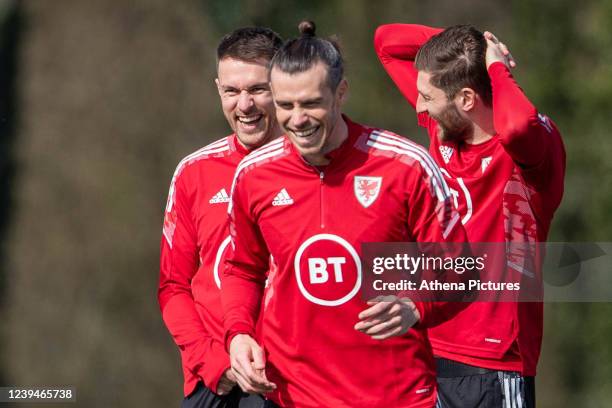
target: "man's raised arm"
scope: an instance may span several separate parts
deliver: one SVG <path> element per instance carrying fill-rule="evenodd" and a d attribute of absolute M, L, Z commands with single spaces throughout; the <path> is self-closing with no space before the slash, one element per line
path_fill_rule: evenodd
<path fill-rule="evenodd" d="M 547 158 L 556 157 L 560 159 L 565 157 L 559 132 L 556 127 L 548 117 L 539 113 L 518 85 L 509 71 L 508 60 L 504 54 L 504 47 L 491 33 L 484 33 L 487 40 L 487 46 L 486 63 L 491 82 L 493 98 L 494 126 L 506 151 L 521 168 L 528 169 L 538 167 L 545 162 Z"/>
<path fill-rule="evenodd" d="M 420 47 L 434 35 L 442 31 L 441 29 L 413 24 L 388 24 L 377 27 L 374 37 L 374 44 L 375 50 L 383 66 L 401 92 L 411 105 L 415 108 L 418 94 L 416 86 L 417 72 L 414 66 L 414 59 Z"/>

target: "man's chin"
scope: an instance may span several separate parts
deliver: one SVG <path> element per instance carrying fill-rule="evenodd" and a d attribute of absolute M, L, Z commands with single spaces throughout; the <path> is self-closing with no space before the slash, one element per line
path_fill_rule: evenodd
<path fill-rule="evenodd" d="M 303 144 L 299 144 L 294 142 L 294 144 L 297 150 L 300 154 L 300 155 L 305 156 L 315 155 L 319 153 L 321 149 L 317 146 L 315 146 L 308 144 L 307 145 Z"/>
<path fill-rule="evenodd" d="M 463 141 L 466 139 L 467 133 L 466 131 L 450 131 L 444 128 L 438 124 L 438 132 L 439 140 L 443 142 L 449 142 L 458 143 Z"/>
<path fill-rule="evenodd" d="M 263 145 L 268 142 L 271 138 L 267 132 L 263 131 L 258 131 L 260 132 L 248 133 L 240 132 L 236 132 L 237 137 L 241 144 L 247 148 L 251 150 L 259 147 Z"/>

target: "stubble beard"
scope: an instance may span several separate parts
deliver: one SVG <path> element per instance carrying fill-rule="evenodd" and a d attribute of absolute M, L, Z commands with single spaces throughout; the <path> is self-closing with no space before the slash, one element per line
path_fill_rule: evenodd
<path fill-rule="evenodd" d="M 470 135 L 473 130 L 473 124 L 470 120 L 463 117 L 453 103 L 449 102 L 444 110 L 437 116 L 433 118 L 437 121 L 440 131 L 439 135 L 442 142 L 453 142 L 458 143 L 463 141 Z"/>

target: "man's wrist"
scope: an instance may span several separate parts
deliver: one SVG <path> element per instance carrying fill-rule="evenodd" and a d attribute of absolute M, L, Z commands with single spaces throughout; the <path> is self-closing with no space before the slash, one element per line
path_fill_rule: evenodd
<path fill-rule="evenodd" d="M 415 324 L 421 321 L 421 314 L 419 310 L 416 306 L 416 304 L 409 299 L 402 299 L 405 305 L 416 318 L 416 320 Z"/>
<path fill-rule="evenodd" d="M 418 318 L 417 322 L 413 325 L 413 327 L 418 328 L 424 328 L 423 321 L 424 321 L 424 317 L 427 312 L 426 307 L 431 305 L 427 303 L 431 303 L 430 302 L 424 301 L 425 302 L 421 301 L 417 302 L 413 302 L 414 306 L 416 314 L 417 314 Z"/>
<path fill-rule="evenodd" d="M 231 343 L 234 338 L 238 335 L 247 335 L 254 339 L 254 334 L 252 329 L 249 325 L 245 324 L 238 324 L 233 328 L 227 331 L 225 338 L 225 350 L 229 353 Z"/>
<path fill-rule="evenodd" d="M 488 64 L 487 65 L 487 71 L 490 73 L 495 70 L 501 69 L 506 71 L 510 71 L 506 65 L 503 61 L 495 60 Z"/>

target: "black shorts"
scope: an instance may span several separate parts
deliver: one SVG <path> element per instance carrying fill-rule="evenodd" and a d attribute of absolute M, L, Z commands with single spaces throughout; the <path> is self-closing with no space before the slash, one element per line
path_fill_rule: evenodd
<path fill-rule="evenodd" d="M 518 372 L 499 371 L 466 365 L 455 361 L 440 358 L 436 358 L 438 391 L 438 401 L 435 408 L 535 408 L 535 386 L 534 377 L 523 377 Z"/>
<path fill-rule="evenodd" d="M 264 408 L 265 401 L 260 395 L 250 395 L 242 392 L 238 386 L 235 386 L 229 394 L 224 396 L 220 396 L 214 393 L 200 382 L 195 389 L 189 396 L 184 398 L 181 408 Z"/>

